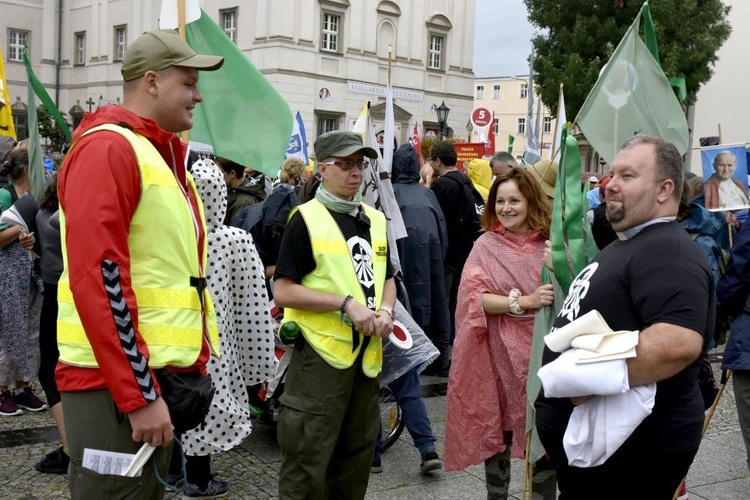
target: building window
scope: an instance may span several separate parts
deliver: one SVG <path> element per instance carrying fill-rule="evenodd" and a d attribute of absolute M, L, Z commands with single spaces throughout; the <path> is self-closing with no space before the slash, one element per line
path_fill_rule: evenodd
<path fill-rule="evenodd" d="M 443 50 L 445 43 L 445 36 L 431 34 L 430 38 L 428 60 L 428 69 L 433 69 L 438 70 L 442 69 L 443 55 Z"/>
<path fill-rule="evenodd" d="M 498 135 L 499 133 L 499 118 L 494 118 L 493 121 L 493 133 L 494 135 Z"/>
<path fill-rule="evenodd" d="M 114 29 L 114 61 L 120 61 L 123 59 L 127 46 L 127 29 L 126 24 L 122 26 L 116 26 Z"/>
<path fill-rule="evenodd" d="M 484 86 L 482 85 L 478 85 L 476 88 L 476 99 L 484 99 Z"/>
<path fill-rule="evenodd" d="M 528 97 L 528 84 L 526 83 L 522 83 L 520 86 L 520 93 L 519 97 L 523 99 Z"/>
<path fill-rule="evenodd" d="M 521 135 L 525 134 L 526 122 L 526 118 L 518 118 L 517 125 L 517 134 Z"/>
<path fill-rule="evenodd" d="M 11 29 L 9 30 L 8 55 L 8 61 L 22 61 L 22 54 L 24 49 L 28 43 L 29 35 L 29 31 L 23 31 Z"/>
<path fill-rule="evenodd" d="M 332 115 L 317 115 L 317 136 L 321 135 L 328 132 L 338 130 L 339 128 L 339 117 Z"/>
<path fill-rule="evenodd" d="M 493 99 L 500 99 L 501 87 L 500 85 L 494 85 L 493 88 Z"/>
<path fill-rule="evenodd" d="M 543 118 L 543 133 L 551 133 L 552 131 L 552 117 L 550 116 L 546 116 L 544 117 Z"/>
<path fill-rule="evenodd" d="M 227 35 L 233 43 L 237 44 L 237 7 L 232 9 L 224 10 L 220 11 L 221 20 L 221 24 L 222 28 Z"/>
<path fill-rule="evenodd" d="M 85 64 L 85 32 L 75 33 L 75 50 L 74 65 L 80 66 Z"/>
<path fill-rule="evenodd" d="M 340 41 L 342 16 L 340 15 L 323 12 L 322 31 L 322 35 L 321 50 L 328 52 L 332 52 L 336 53 L 340 52 Z"/>

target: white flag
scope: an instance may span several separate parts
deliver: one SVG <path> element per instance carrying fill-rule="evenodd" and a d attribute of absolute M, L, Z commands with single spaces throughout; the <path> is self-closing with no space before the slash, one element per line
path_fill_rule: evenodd
<path fill-rule="evenodd" d="M 385 163 L 380 153 L 380 149 L 374 131 L 368 104 L 363 110 L 352 131 L 362 134 L 364 145 L 371 147 L 377 152 L 377 159 L 365 158 L 364 178 L 361 189 L 363 197 L 363 202 L 383 212 L 387 220 L 387 233 L 392 265 L 395 272 L 401 271 L 396 242 L 396 240 L 407 236 L 401 213 L 396 201 L 389 175 L 385 168 Z"/>
<path fill-rule="evenodd" d="M 293 124 L 293 129 L 286 154 L 286 158 L 298 158 L 306 163 L 305 164 L 309 163 L 306 134 L 304 124 L 300 112 L 297 112 Z"/>
<path fill-rule="evenodd" d="M 159 29 L 176 29 L 179 27 L 178 18 L 178 0 L 162 0 L 159 21 Z M 184 0 L 185 8 L 185 25 L 200 19 L 201 14 L 200 4 L 198 0 Z"/>

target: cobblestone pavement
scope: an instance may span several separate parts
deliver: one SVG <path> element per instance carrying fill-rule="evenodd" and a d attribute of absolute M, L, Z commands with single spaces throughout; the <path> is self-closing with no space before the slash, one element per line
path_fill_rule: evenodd
<path fill-rule="evenodd" d="M 34 464 L 46 454 L 59 446 L 57 432 L 49 411 L 37 413 L 27 413 L 19 417 L 0 417 L 0 499 L 32 499 L 69 498 L 65 477 L 35 472 Z M 745 452 L 738 426 L 731 381 L 720 401 L 688 479 L 689 496 L 694 500 L 742 500 L 750 497 L 750 477 L 745 460 Z M 367 499 L 431 499 L 486 499 L 483 466 L 475 466 L 461 472 L 439 472 L 429 475 L 419 474 L 419 454 L 412 445 L 408 433 L 404 432 L 400 440 L 383 455 L 384 473 L 371 475 Z M 248 499 L 276 499 L 280 455 L 275 440 L 275 428 L 257 423 L 252 434 L 241 446 L 213 458 L 213 469 L 219 478 L 230 481 L 231 489 L 227 498 Z M 422 377 L 425 399 L 433 424 L 438 452 L 442 457 L 445 420 L 445 398 L 446 378 Z M 513 460 L 511 498 L 521 499 L 521 461 Z M 720 377 L 719 364 L 721 353 L 714 353 L 712 359 L 716 375 Z M 165 498 L 176 499 L 178 495 L 168 494 Z"/>

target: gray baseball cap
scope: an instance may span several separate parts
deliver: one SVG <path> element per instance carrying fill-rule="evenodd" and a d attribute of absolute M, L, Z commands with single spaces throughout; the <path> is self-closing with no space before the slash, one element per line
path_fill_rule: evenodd
<path fill-rule="evenodd" d="M 377 157 L 377 152 L 372 148 L 364 145 L 361 135 L 354 132 L 342 131 L 332 131 L 319 136 L 314 143 L 314 148 L 317 161 L 322 161 L 331 157 L 346 157 L 356 152 L 361 151 L 366 156 L 373 159 Z"/>

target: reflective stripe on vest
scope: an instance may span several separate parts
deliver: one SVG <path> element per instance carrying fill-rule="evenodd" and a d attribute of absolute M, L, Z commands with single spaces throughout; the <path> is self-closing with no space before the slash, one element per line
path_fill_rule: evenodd
<path fill-rule="evenodd" d="M 338 225 L 326 208 L 315 199 L 297 208 L 305 221 L 310 236 L 316 268 L 301 280 L 301 284 L 307 288 L 326 293 L 349 295 L 362 304 L 366 304 L 366 299 L 358 278 L 347 243 Z M 285 311 L 285 319 L 297 322 L 306 340 L 325 361 L 335 368 L 340 369 L 351 367 L 359 355 L 363 341 L 362 333 L 358 348 L 352 351 L 352 329 L 341 320 L 340 311 L 316 312 L 300 310 L 287 307 Z M 373 277 L 375 289 L 375 310 L 380 306 L 385 281 L 387 254 L 386 225 L 384 214 L 362 203 L 363 209 L 371 222 L 370 233 L 373 264 Z M 363 372 L 370 377 L 376 377 L 382 367 L 382 340 L 372 336 L 363 355 Z"/>
<path fill-rule="evenodd" d="M 125 128 L 111 124 L 105 124 L 92 129 L 83 135 L 105 130 L 121 134 L 131 145 L 137 159 L 141 181 L 141 196 L 129 227 L 128 244 L 130 256 L 130 280 L 137 304 L 137 314 L 133 315 L 134 326 L 149 347 L 149 367 L 156 368 L 166 366 L 185 367 L 192 366 L 200 354 L 204 339 L 204 330 L 200 299 L 195 287 L 191 286 L 191 276 L 198 277 L 205 268 L 207 255 L 206 244 L 199 261 L 197 238 L 191 207 L 170 168 L 148 139 Z M 64 270 L 58 285 L 58 343 L 61 362 L 75 366 L 94 367 L 98 365 L 76 309 L 69 283 L 64 206 L 62 202 L 59 210 Z M 205 289 L 205 316 L 212 352 L 217 356 L 219 343 L 216 315 L 209 293 Z M 202 204 L 192 177 L 188 174 L 188 184 L 198 203 L 200 224 L 205 234 L 205 223 Z"/>

